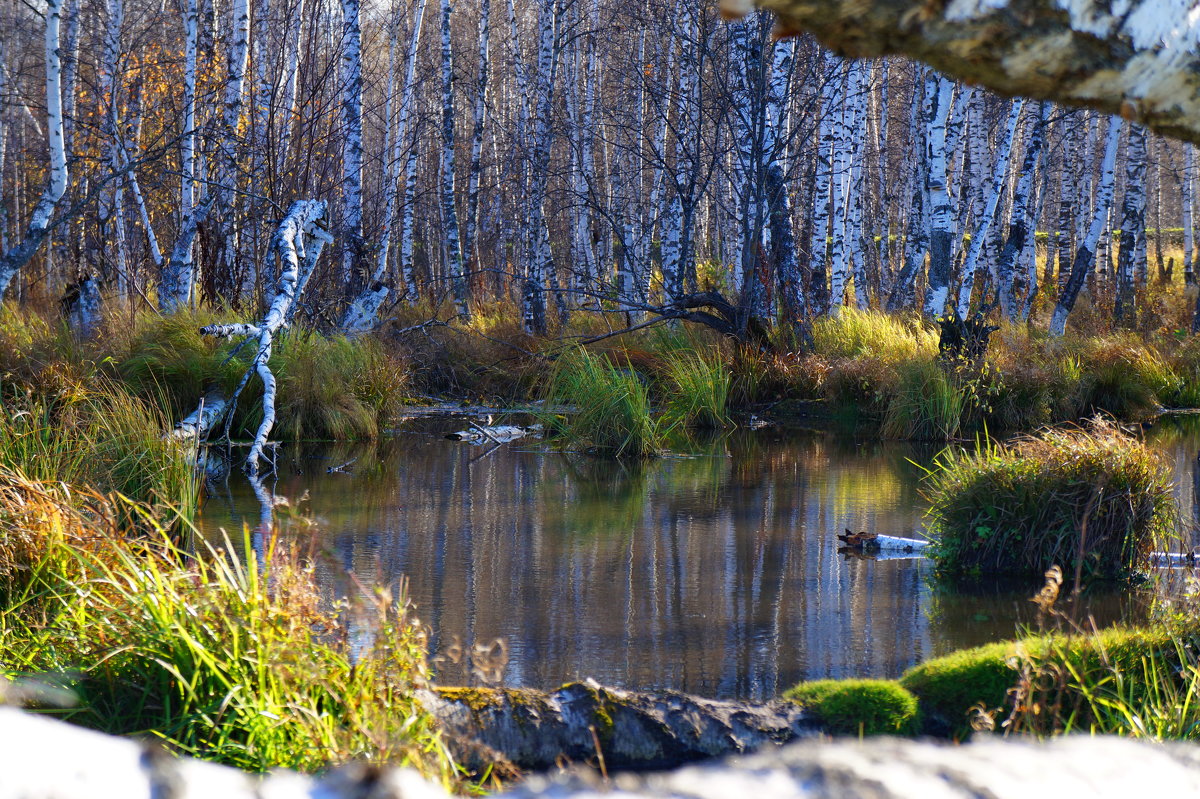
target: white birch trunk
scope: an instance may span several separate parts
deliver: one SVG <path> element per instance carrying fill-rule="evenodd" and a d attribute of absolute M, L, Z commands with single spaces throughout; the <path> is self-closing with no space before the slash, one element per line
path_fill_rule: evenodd
<path fill-rule="evenodd" d="M 526 332 L 540 334 L 546 332 L 546 314 L 545 289 L 551 279 L 554 268 L 545 206 L 553 135 L 551 115 L 554 101 L 555 73 L 557 58 L 555 46 L 558 3 L 554 0 L 540 0 L 538 21 L 539 37 L 534 142 L 532 152 L 532 181 L 529 210 L 533 242 L 531 264 L 522 290 L 523 324 Z"/>
<path fill-rule="evenodd" d="M 1114 313 L 1114 320 L 1117 324 L 1133 325 L 1136 317 L 1135 300 L 1135 280 L 1138 272 L 1145 267 L 1145 234 L 1147 151 L 1146 132 L 1142 126 L 1134 124 L 1130 125 L 1125 157 L 1125 189 L 1122 204 L 1122 212 L 1117 270 L 1117 280 Z"/>
<path fill-rule="evenodd" d="M 946 127 L 952 103 L 953 83 L 929 70 L 926 82 L 929 135 L 929 174 L 928 181 L 931 206 L 930 229 L 930 254 L 924 312 L 927 317 L 940 317 L 946 310 L 952 266 L 951 261 L 953 230 L 952 210 L 947 190 Z"/>
<path fill-rule="evenodd" d="M 467 204 L 463 248 L 466 257 L 478 270 L 480 261 L 477 244 L 480 208 L 480 185 L 482 174 L 482 158 L 490 66 L 490 14 L 491 0 L 480 0 L 479 13 L 478 51 L 478 73 L 476 82 L 469 170 L 468 171 Z"/>
<path fill-rule="evenodd" d="M 838 62 L 832 55 L 824 54 L 823 59 L 820 116 L 818 133 L 812 229 L 809 248 L 814 312 L 820 315 L 829 312 L 831 303 L 828 291 L 829 267 L 829 232 L 832 179 L 832 160 L 835 149 L 834 132 L 834 120 L 836 96 L 836 74 L 840 71 Z"/>
<path fill-rule="evenodd" d="M 1041 159 L 1048 108 L 1046 103 L 1040 102 L 1035 119 L 1031 121 L 1026 139 L 1024 159 L 1013 196 L 1010 215 L 1010 223 L 1006 240 L 995 261 L 994 276 L 997 293 L 1002 312 L 1007 319 L 1014 320 L 1019 316 L 1020 308 L 1015 291 L 1016 269 L 1018 258 L 1025 250 L 1028 242 L 1035 237 L 1036 215 L 1036 205 L 1033 196 L 1038 163 Z"/>
<path fill-rule="evenodd" d="M 361 15 L 360 0 L 340 0 L 343 19 L 341 47 L 341 107 L 342 151 L 342 243 L 341 278 L 348 289 L 362 286 L 367 282 L 369 273 L 365 273 L 362 194 L 363 190 L 363 147 L 362 104 L 363 99 Z"/>
<path fill-rule="evenodd" d="M 1195 147 L 1190 144 L 1184 144 L 1184 167 L 1181 182 L 1182 223 L 1184 230 L 1184 250 L 1183 271 L 1186 283 L 1194 283 L 1195 250 L 1195 223 L 1194 219 L 1195 199 L 1194 193 L 1195 187 Z"/>
<path fill-rule="evenodd" d="M 68 180 L 62 95 L 62 67 L 60 49 L 60 35 L 64 0 L 48 0 L 45 15 L 44 44 L 46 107 L 46 130 L 49 147 L 49 172 L 44 190 L 32 213 L 21 239 L 5 251 L 0 259 L 0 300 L 4 296 L 13 279 L 36 252 L 42 242 L 50 234 L 52 217 L 59 201 L 66 191 Z"/>
<path fill-rule="evenodd" d="M 237 145 L 243 106 L 245 77 L 248 58 L 250 21 L 248 0 L 232 0 L 230 41 L 222 106 L 221 129 L 214 155 L 216 163 L 213 184 L 206 201 L 193 207 L 183 220 L 168 263 L 162 274 L 158 298 L 160 311 L 169 314 L 186 307 L 192 302 L 195 282 L 195 271 L 192 249 L 199 228 L 213 210 L 217 212 L 223 229 L 221 256 L 226 266 L 232 257 L 234 241 L 230 216 L 238 176 L 237 165 Z"/>
<path fill-rule="evenodd" d="M 970 303 L 976 277 L 980 269 L 980 259 L 987 245 L 991 229 L 996 217 L 1011 163 L 1012 148 L 1025 100 L 1013 100 L 1011 104 L 1004 135 L 999 146 L 991 176 L 985 185 L 984 195 L 986 199 L 983 212 L 977 222 L 963 266 L 963 277 L 956 306 L 958 316 L 965 319 L 969 313 Z"/>
<path fill-rule="evenodd" d="M 452 10 L 450 0 L 441 0 L 442 20 L 441 63 L 442 85 L 442 125 L 441 196 L 446 262 L 453 295 L 460 319 L 469 319 L 464 258 L 462 243 L 460 237 L 456 199 L 455 140 L 453 94 L 453 66 L 451 32 L 451 18 Z"/>
<path fill-rule="evenodd" d="M 1068 317 L 1093 265 L 1095 249 L 1104 228 L 1113 194 L 1116 155 L 1123 123 L 1118 117 L 1110 118 L 1105 152 L 1101 167 L 1101 177 L 1096 199 L 1096 205 L 1087 235 L 1082 240 L 1074 257 L 1069 278 L 1061 293 L 1052 315 L 1049 330 L 1051 336 L 1058 337 L 1064 334 Z"/>

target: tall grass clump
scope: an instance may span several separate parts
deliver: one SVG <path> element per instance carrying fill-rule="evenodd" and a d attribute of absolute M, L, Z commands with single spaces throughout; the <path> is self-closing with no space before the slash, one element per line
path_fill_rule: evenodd
<path fill-rule="evenodd" d="M 0 397 L 0 462 L 34 480 L 65 482 L 119 493 L 139 501 L 170 503 L 190 513 L 198 498 L 198 482 L 194 465 L 194 453 L 190 445 L 165 435 L 172 424 L 158 405 L 130 395 L 120 384 L 100 379 L 92 387 L 54 396 L 39 395 L 28 390 Z"/>
<path fill-rule="evenodd" d="M 929 528 L 936 543 L 932 554 L 941 570 L 952 573 L 1016 573 L 1036 575 L 1059 563 L 1069 573 L 1109 577 L 1123 576 L 1143 567 L 1156 544 L 1162 546 L 1176 532 L 1178 514 L 1168 469 L 1162 458 L 1112 423 L 1097 420 L 1085 428 L 1048 430 L 1004 445 L 982 444 L 972 452 L 943 455 L 932 468 L 925 491 L 930 501 Z"/>
<path fill-rule="evenodd" d="M 381 343 L 370 338 L 348 339 L 342 336 L 326 338 L 313 333 L 292 333 L 284 339 L 273 355 L 271 364 L 279 382 L 277 431 L 281 437 L 294 440 L 345 440 L 376 439 L 396 417 L 402 405 L 407 387 L 407 376 L 403 365 L 386 354 Z"/>
<path fill-rule="evenodd" d="M 718 357 L 695 351 L 685 351 L 674 354 L 668 361 L 666 368 L 668 387 L 665 415 L 670 424 L 698 428 L 713 429 L 730 427 L 733 423 L 730 413 L 730 395 L 733 377 L 732 373 Z"/>
<path fill-rule="evenodd" d="M 37 484 L 7 473 L 0 476 L 0 526 L 54 518 L 59 526 L 28 539 L 24 548 L 0 548 L 0 575 L 10 582 L 9 602 L 0 610 L 0 662 L 7 677 L 64 675 L 78 700 L 75 706 L 55 711 L 70 721 L 111 733 L 155 737 L 175 751 L 255 771 L 278 767 L 315 771 L 349 760 L 409 764 L 449 784 L 454 766 L 414 692 L 426 683 L 424 632 L 386 592 L 357 609 L 324 601 L 317 590 L 312 566 L 295 551 L 273 542 L 257 559 L 204 548 L 198 556 L 180 547 L 142 511 L 140 529 L 121 528 L 113 502 L 92 494 L 88 507 L 79 509 L 72 489 Z M 40 509 L 32 515 L 13 498 Z"/>
<path fill-rule="evenodd" d="M 900 378 L 896 392 L 890 399 L 881 430 L 886 437 L 910 440 L 945 441 L 952 439 L 959 433 L 966 407 L 965 395 L 937 361 L 916 360 L 898 366 Z"/>
<path fill-rule="evenodd" d="M 661 441 L 660 425 L 653 419 L 648 387 L 637 372 L 617 368 L 605 358 L 578 348 L 562 355 L 548 379 L 544 395 L 547 402 L 563 406 L 563 413 L 548 414 L 545 421 L 551 438 L 566 446 L 618 457 L 648 457 L 657 454 Z"/>
<path fill-rule="evenodd" d="M 939 351 L 937 334 L 917 320 L 876 311 L 863 311 L 850 307 L 841 307 L 837 316 L 824 316 L 814 321 L 812 331 L 814 352 L 829 359 L 845 359 L 878 358 L 890 363 L 897 363 L 921 358 L 930 359 Z"/>

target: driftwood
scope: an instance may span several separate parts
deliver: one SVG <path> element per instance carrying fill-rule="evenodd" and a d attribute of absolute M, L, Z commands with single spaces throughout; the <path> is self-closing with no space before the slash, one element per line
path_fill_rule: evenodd
<path fill-rule="evenodd" d="M 591 682 L 567 684 L 552 693 L 525 689 L 473 688 L 443 688 L 420 692 L 421 703 L 436 716 L 463 764 L 477 772 L 499 762 L 530 770 L 545 770 L 564 762 L 588 762 L 612 770 L 641 770 L 665 768 L 709 757 L 744 752 L 818 734 L 818 726 L 797 704 L 780 700 L 768 702 L 733 702 L 704 699 L 670 691 L 651 693 L 609 688 Z"/>
<path fill-rule="evenodd" d="M 496 444 L 505 443 L 523 438 L 540 432 L 542 426 L 536 425 L 528 427 L 523 427 L 511 425 L 480 425 L 472 423 L 471 429 L 446 434 L 447 439 L 475 444 L 495 443 Z"/>

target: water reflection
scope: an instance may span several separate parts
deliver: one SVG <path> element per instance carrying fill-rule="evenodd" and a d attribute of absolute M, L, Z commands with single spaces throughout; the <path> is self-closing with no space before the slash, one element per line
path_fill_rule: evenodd
<path fill-rule="evenodd" d="M 560 455 L 521 441 L 492 450 L 444 440 L 436 431 L 403 434 L 374 448 L 281 452 L 274 493 L 294 500 L 306 494 L 332 556 L 320 575 L 334 593 L 358 591 L 347 572 L 363 584 L 407 575 L 420 618 L 430 627 L 433 653 L 460 652 L 458 659 L 441 656 L 436 666 L 444 683 L 471 681 L 469 650 L 505 640 L 505 683 L 548 688 L 584 676 L 625 687 L 678 689 L 718 697 L 767 698 L 800 679 L 848 676 L 894 676 L 929 654 L 1012 635 L 1016 625 L 1033 623 L 1032 585 L 931 589 L 928 564 L 918 559 L 871 562 L 839 556 L 835 535 L 845 528 L 897 535 L 921 534 L 920 464 L 936 453 L 907 445 L 765 430 L 739 433 L 696 445 L 696 454 L 631 465 Z M 261 506 L 247 482 L 236 473 L 204 507 L 200 521 L 206 532 L 259 524 Z M 1103 621 L 1141 614 L 1144 603 L 1132 596 L 1089 597 L 1087 610 Z M 1172 447 L 1198 439 L 1183 433 Z M 326 471 L 356 458 L 344 471 Z M 1200 506 L 1191 496 L 1188 513 Z"/>

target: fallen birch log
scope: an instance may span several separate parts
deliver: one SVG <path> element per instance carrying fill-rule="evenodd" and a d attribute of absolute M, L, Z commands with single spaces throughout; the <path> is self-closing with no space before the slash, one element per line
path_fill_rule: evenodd
<path fill-rule="evenodd" d="M 294 202 L 274 234 L 271 248 L 280 259 L 282 267 L 275 294 L 261 323 L 257 325 L 243 323 L 207 326 L 200 329 L 201 334 L 225 338 L 238 337 L 258 337 L 258 346 L 253 360 L 230 401 L 234 405 L 252 373 L 257 373 L 263 382 L 263 417 L 246 460 L 247 472 L 257 475 L 262 454 L 275 420 L 276 380 L 269 366 L 275 334 L 287 323 L 324 247 L 332 238 L 325 228 L 326 205 L 323 201 L 309 200 Z"/>
<path fill-rule="evenodd" d="M 438 719 L 461 763 L 476 772 L 503 761 L 523 769 L 546 770 L 565 760 L 599 763 L 612 770 L 641 770 L 670 767 L 697 760 L 732 753 L 741 753 L 819 733 L 819 725 L 796 704 L 782 700 L 766 702 L 736 702 L 705 699 L 671 691 L 651 693 L 619 690 L 589 682 L 568 684 L 552 692 L 523 689 L 481 688 L 441 688 L 419 692 L 420 702 Z"/>
<path fill-rule="evenodd" d="M 929 542 L 924 540 L 861 532 L 854 533 L 847 529 L 844 536 L 840 534 L 836 536 L 845 548 L 867 554 L 883 553 L 898 554 L 920 554 L 929 546 Z"/>
<path fill-rule="evenodd" d="M 175 438 L 200 442 L 204 441 L 212 430 L 224 416 L 229 406 L 229 401 L 219 389 L 211 389 L 201 400 L 197 408 L 190 414 L 178 422 L 171 433 Z"/>

